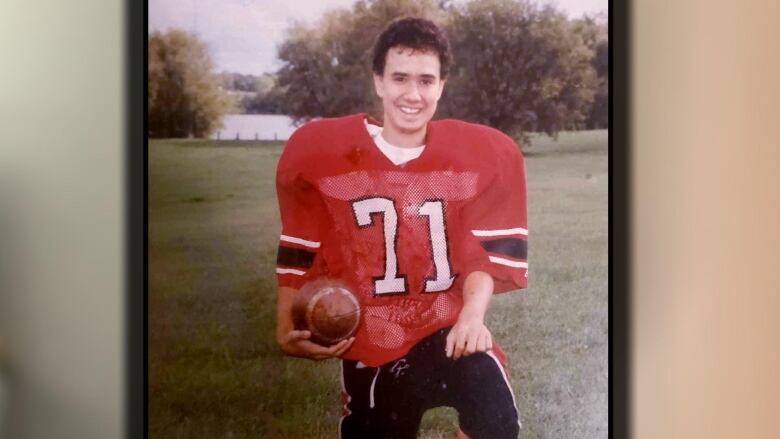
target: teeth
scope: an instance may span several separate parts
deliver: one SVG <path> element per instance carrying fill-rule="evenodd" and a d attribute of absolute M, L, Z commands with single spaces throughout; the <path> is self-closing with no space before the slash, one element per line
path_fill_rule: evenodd
<path fill-rule="evenodd" d="M 418 108 L 417 109 L 408 107 L 400 107 L 400 110 L 405 113 L 408 114 L 416 114 L 420 112 L 422 110 Z"/>

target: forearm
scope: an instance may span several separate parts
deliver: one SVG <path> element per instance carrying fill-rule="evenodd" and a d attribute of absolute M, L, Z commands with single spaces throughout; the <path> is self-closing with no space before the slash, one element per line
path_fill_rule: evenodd
<path fill-rule="evenodd" d="M 459 316 L 459 320 L 477 320 L 484 323 L 484 317 L 493 294 L 494 286 L 494 282 L 491 276 L 487 273 L 480 271 L 469 273 L 464 283 L 463 292 L 463 298 L 464 304 Z"/>
<path fill-rule="evenodd" d="M 464 305 L 459 314 L 457 322 L 450 331 L 447 337 L 446 353 L 447 357 L 457 359 L 464 355 L 468 355 L 478 352 L 484 352 L 492 348 L 492 337 L 484 322 L 486 312 L 493 293 L 494 285 L 492 277 L 485 272 L 478 271 L 469 273 L 464 282 L 463 293 L 462 293 Z"/>

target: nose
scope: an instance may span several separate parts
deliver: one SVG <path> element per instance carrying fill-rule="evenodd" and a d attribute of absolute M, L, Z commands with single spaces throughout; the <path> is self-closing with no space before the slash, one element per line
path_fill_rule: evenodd
<path fill-rule="evenodd" d="M 409 81 L 406 91 L 404 95 L 405 98 L 411 101 L 417 101 L 421 100 L 421 96 L 419 92 L 418 86 L 415 81 Z"/>

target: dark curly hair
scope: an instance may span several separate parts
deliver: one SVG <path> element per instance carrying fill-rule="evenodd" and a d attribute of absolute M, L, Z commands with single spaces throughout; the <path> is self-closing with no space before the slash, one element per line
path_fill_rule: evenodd
<path fill-rule="evenodd" d="M 403 47 L 415 50 L 437 53 L 440 63 L 440 79 L 446 79 L 452 62 L 452 56 L 448 40 L 443 31 L 430 20 L 414 17 L 407 17 L 394 20 L 387 27 L 378 37 L 374 46 L 372 68 L 376 75 L 383 75 L 385 67 L 387 52 L 394 47 Z"/>

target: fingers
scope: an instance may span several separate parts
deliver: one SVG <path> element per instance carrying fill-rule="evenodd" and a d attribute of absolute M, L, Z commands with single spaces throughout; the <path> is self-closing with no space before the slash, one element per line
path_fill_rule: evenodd
<path fill-rule="evenodd" d="M 484 352 L 488 351 L 492 349 L 492 337 L 490 332 L 485 328 L 481 333 L 478 338 L 476 350 L 478 352 Z"/>
<path fill-rule="evenodd" d="M 490 334 L 486 327 L 483 327 L 469 333 L 466 339 L 465 347 L 463 352 L 463 356 L 467 356 L 479 352 L 486 352 L 489 348 L 489 344 L 492 348 L 492 342 L 490 339 Z"/>
<path fill-rule="evenodd" d="M 354 337 L 343 340 L 329 347 L 313 344 L 314 354 L 312 358 L 316 360 L 322 360 L 341 356 L 351 347 L 354 341 Z"/>
<path fill-rule="evenodd" d="M 331 346 L 324 346 L 310 341 L 311 333 L 308 331 L 291 331 L 288 335 L 288 351 L 291 355 L 312 359 L 317 361 L 340 356 L 344 354 L 352 345 L 354 341 L 354 337 L 344 340 Z"/>
<path fill-rule="evenodd" d="M 332 352 L 335 345 L 330 347 L 326 347 L 307 340 L 302 340 L 297 343 L 297 347 L 301 350 L 304 357 L 316 360 L 321 360 L 329 358 L 333 356 Z"/>
<path fill-rule="evenodd" d="M 332 352 L 334 357 L 339 357 L 343 355 L 352 345 L 355 339 L 353 336 L 348 339 L 343 340 L 332 347 L 336 349 Z"/>
<path fill-rule="evenodd" d="M 445 351 L 448 358 L 452 358 L 454 360 L 459 358 L 463 350 L 463 342 L 464 338 L 461 331 L 459 326 L 455 325 L 450 331 L 447 336 L 446 341 L 446 347 Z"/>
<path fill-rule="evenodd" d="M 465 347 L 465 343 L 466 339 L 465 335 L 465 331 L 461 330 L 459 326 L 454 326 L 450 331 L 447 337 L 446 352 L 446 356 L 449 358 L 458 359 L 462 354 Z"/>
<path fill-rule="evenodd" d="M 477 328 L 460 327 L 456 325 L 449 333 L 446 340 L 446 356 L 455 360 L 463 356 L 467 356 L 477 352 L 484 352 L 492 349 L 492 337 L 488 329 L 484 326 Z"/>
<path fill-rule="evenodd" d="M 484 331 L 477 336 L 475 350 L 479 352 L 485 352 L 487 349 L 487 333 Z"/>
<path fill-rule="evenodd" d="M 293 330 L 288 333 L 287 338 L 288 341 L 305 340 L 309 339 L 311 336 L 311 332 L 307 330 Z"/>
<path fill-rule="evenodd" d="M 466 347 L 467 335 L 468 331 L 457 331 L 454 344 L 453 354 L 452 358 L 456 360 L 462 356 Z"/>

